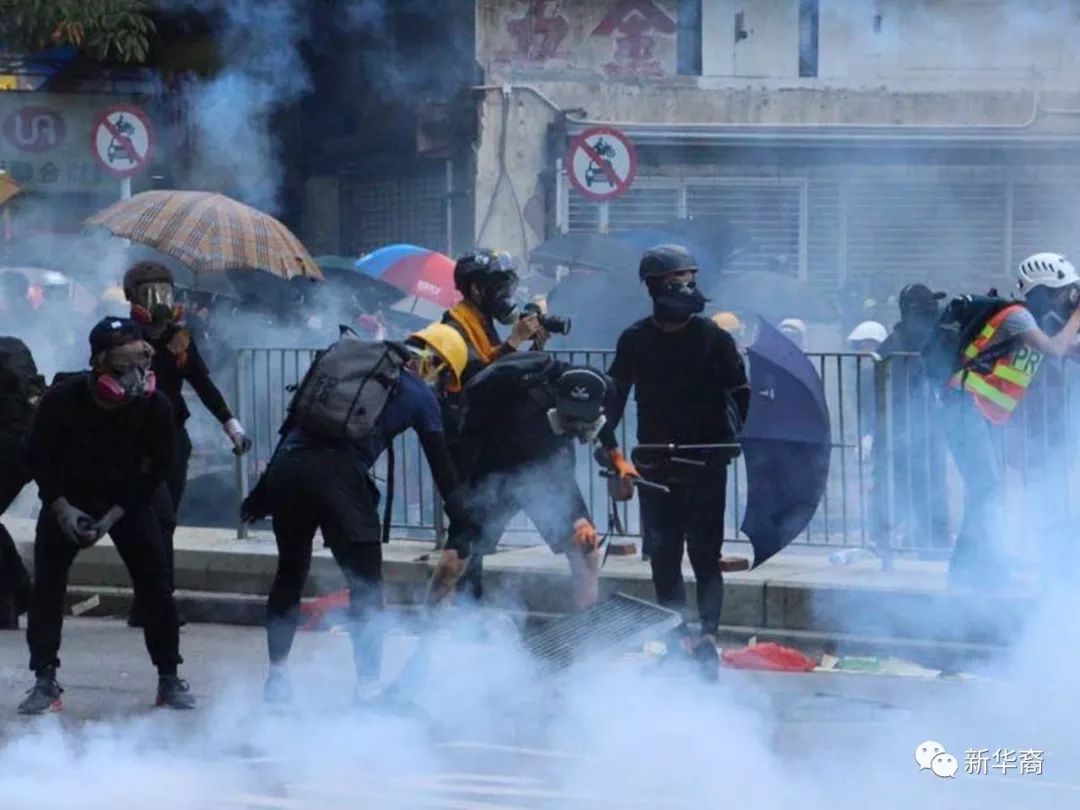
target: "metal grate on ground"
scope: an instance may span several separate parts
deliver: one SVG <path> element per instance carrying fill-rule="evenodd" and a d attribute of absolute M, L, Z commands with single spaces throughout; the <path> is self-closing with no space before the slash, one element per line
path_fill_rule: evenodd
<path fill-rule="evenodd" d="M 674 629 L 683 621 L 679 613 L 621 593 L 617 594 L 587 610 L 552 622 L 524 638 L 524 648 L 537 662 L 542 673 L 553 674 L 589 659 L 604 657 L 620 653 L 629 647 L 642 644 Z"/>

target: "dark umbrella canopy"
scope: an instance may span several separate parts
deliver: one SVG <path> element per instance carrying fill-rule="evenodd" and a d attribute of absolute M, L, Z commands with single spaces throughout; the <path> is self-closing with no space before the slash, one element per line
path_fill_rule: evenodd
<path fill-rule="evenodd" d="M 748 271 L 721 278 L 715 288 L 710 290 L 711 296 L 724 309 L 751 312 L 775 322 L 788 318 L 798 318 L 806 321 L 821 322 L 832 322 L 838 319 L 837 308 L 808 283 L 793 276 L 782 273 L 767 271 Z"/>
<path fill-rule="evenodd" d="M 636 270 L 640 257 L 640 252 L 626 242 L 603 234 L 578 232 L 561 234 L 545 241 L 531 252 L 529 258 L 531 263 L 546 265 L 565 265 L 571 268 L 584 268 L 596 270 L 625 271 L 630 272 Z"/>
<path fill-rule="evenodd" d="M 370 276 L 356 268 L 356 259 L 342 256 L 327 255 L 314 258 L 323 273 L 327 286 L 331 290 L 343 292 L 347 296 L 355 293 L 357 300 L 370 311 L 391 306 L 405 297 L 405 293 L 393 286 Z"/>
<path fill-rule="evenodd" d="M 741 530 L 750 540 L 755 552 L 754 567 L 759 566 L 781 550 L 805 529 L 816 511 L 825 490 L 831 451 L 830 421 L 821 379 L 806 356 L 785 336 L 766 322 L 760 321 L 756 341 L 749 347 L 751 400 L 749 415 L 741 438 L 748 482 L 748 499 Z"/>

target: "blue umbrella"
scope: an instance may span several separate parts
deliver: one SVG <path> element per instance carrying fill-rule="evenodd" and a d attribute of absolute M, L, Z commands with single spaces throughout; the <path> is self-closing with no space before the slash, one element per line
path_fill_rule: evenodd
<path fill-rule="evenodd" d="M 748 418 L 741 437 L 748 482 L 748 498 L 741 530 L 750 540 L 755 552 L 754 563 L 755 568 L 780 551 L 805 529 L 816 511 L 825 491 L 831 452 L 830 420 L 821 378 L 803 352 L 774 327 L 759 319 L 757 338 L 749 348 L 751 400 Z"/>

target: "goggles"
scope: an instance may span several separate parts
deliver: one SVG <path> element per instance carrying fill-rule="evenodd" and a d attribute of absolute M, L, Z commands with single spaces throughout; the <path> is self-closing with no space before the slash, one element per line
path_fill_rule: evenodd
<path fill-rule="evenodd" d="M 430 348 L 409 346 L 409 350 L 417 361 L 416 374 L 426 383 L 430 385 L 438 385 L 444 382 L 448 382 L 451 375 L 451 368 L 443 357 Z"/>
<path fill-rule="evenodd" d="M 152 311 L 157 307 L 165 307 L 171 309 L 175 302 L 175 297 L 173 285 L 167 282 L 151 282 L 140 284 L 135 291 L 135 303 L 148 311 Z"/>

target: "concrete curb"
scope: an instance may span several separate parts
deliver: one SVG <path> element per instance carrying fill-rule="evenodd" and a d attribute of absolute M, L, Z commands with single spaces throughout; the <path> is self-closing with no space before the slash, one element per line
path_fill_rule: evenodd
<path fill-rule="evenodd" d="M 745 628 L 763 638 L 765 633 L 889 640 L 894 644 L 946 644 L 997 647 L 1015 638 L 1035 602 L 1033 595 L 992 595 L 947 591 L 943 564 L 914 561 L 899 563 L 886 573 L 873 561 L 842 568 L 830 567 L 824 558 L 785 553 L 756 571 L 726 574 L 723 622 L 728 627 Z M 182 528 L 176 540 L 176 588 L 190 620 L 256 624 L 262 621 L 263 601 L 273 579 L 277 561 L 276 548 L 267 533 L 240 542 L 223 530 Z M 568 603 L 569 585 L 564 561 L 541 548 L 524 548 L 497 554 L 485 560 L 487 601 L 494 607 L 527 614 L 559 614 Z M 410 606 L 419 602 L 437 557 L 429 544 L 396 540 L 384 547 L 384 572 L 390 604 Z M 130 588 L 129 577 L 118 555 L 106 541 L 79 554 L 68 581 L 73 588 L 112 599 L 120 598 L 113 590 Z M 649 600 L 654 596 L 647 564 L 635 558 L 611 557 L 602 571 L 601 586 L 604 596 L 618 591 Z M 305 596 L 314 596 L 344 587 L 344 582 L 330 554 L 322 548 L 314 554 Z M 32 524 L 28 521 L 6 521 L 24 556 L 32 557 Z"/>

